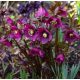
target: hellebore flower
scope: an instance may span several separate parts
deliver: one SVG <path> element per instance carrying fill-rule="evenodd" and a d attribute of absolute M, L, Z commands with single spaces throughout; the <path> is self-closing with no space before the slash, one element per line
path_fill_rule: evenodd
<path fill-rule="evenodd" d="M 62 19 L 57 18 L 53 18 L 52 24 L 53 22 L 53 27 L 58 28 L 63 27 L 61 20 Z"/>
<path fill-rule="evenodd" d="M 52 16 L 47 20 L 47 24 L 50 24 L 53 20 L 56 21 L 56 19 Z"/>
<path fill-rule="evenodd" d="M 12 45 L 12 43 L 10 41 L 6 40 L 2 42 L 4 43 L 3 44 L 9 47 L 13 46 Z"/>
<path fill-rule="evenodd" d="M 0 43 L 1 43 L 9 47 L 13 46 L 12 45 L 12 43 L 6 39 L 2 38 L 0 39 Z"/>
<path fill-rule="evenodd" d="M 24 35 L 28 38 L 33 41 L 35 41 L 37 37 L 36 30 L 34 26 L 27 24 L 26 23 L 24 30 Z"/>
<path fill-rule="evenodd" d="M 28 20 L 26 17 L 22 17 L 24 18 L 20 18 L 18 21 L 19 24 L 26 24 Z"/>
<path fill-rule="evenodd" d="M 66 17 L 67 15 L 67 11 L 60 7 L 58 7 L 58 10 L 57 15 L 59 15 L 63 17 Z"/>
<path fill-rule="evenodd" d="M 48 17 L 50 18 L 46 17 L 48 18 L 44 18 L 43 22 L 47 24 L 51 24 L 51 22 L 54 23 L 52 22 L 56 23 L 56 18 L 52 16 Z"/>
<path fill-rule="evenodd" d="M 43 44 L 45 44 L 52 40 L 52 36 L 51 32 L 50 32 L 45 28 L 38 28 L 37 35 L 38 33 L 38 35 L 37 39 Z"/>
<path fill-rule="evenodd" d="M 76 31 L 72 30 L 67 30 L 64 34 L 64 40 L 69 42 L 73 42 L 78 40 L 79 39 L 79 35 Z"/>
<path fill-rule="evenodd" d="M 7 23 L 11 25 L 13 25 L 14 21 L 12 19 L 8 17 L 7 19 Z"/>
<path fill-rule="evenodd" d="M 39 48 L 36 47 L 29 50 L 29 55 L 36 56 L 36 55 L 41 57 L 42 59 L 44 56 L 44 51 Z"/>
<path fill-rule="evenodd" d="M 49 16 L 48 12 L 42 7 L 41 6 L 38 10 L 38 11 L 35 12 L 35 17 L 47 16 Z"/>
<path fill-rule="evenodd" d="M 64 58 L 64 54 L 58 54 L 55 59 L 56 62 L 60 64 L 64 61 L 65 57 Z"/>
<path fill-rule="evenodd" d="M 11 29 L 11 31 L 10 38 L 19 39 L 21 38 L 21 32 L 16 26 L 12 26 Z"/>
<path fill-rule="evenodd" d="M 52 16 L 47 20 L 44 22 L 47 24 L 51 24 L 52 23 L 54 28 L 60 28 L 61 27 L 62 29 L 63 26 L 60 18 L 56 18 Z"/>

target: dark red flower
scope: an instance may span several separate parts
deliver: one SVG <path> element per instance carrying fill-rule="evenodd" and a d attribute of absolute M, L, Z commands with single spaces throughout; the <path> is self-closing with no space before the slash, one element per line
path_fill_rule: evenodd
<path fill-rule="evenodd" d="M 7 21 L 8 24 L 13 25 L 14 22 L 9 16 L 6 21 Z"/>
<path fill-rule="evenodd" d="M 58 54 L 55 59 L 56 62 L 60 64 L 63 62 L 64 62 L 65 56 L 64 58 L 64 54 L 60 53 L 62 54 Z"/>
<path fill-rule="evenodd" d="M 35 27 L 29 24 L 26 24 L 24 30 L 24 35 L 28 38 L 33 41 L 35 41 L 38 35 L 37 36 Z"/>
<path fill-rule="evenodd" d="M 9 36 L 10 36 L 10 38 L 16 39 L 20 39 L 22 35 L 20 30 L 15 26 L 11 26 L 11 32 Z"/>
<path fill-rule="evenodd" d="M 35 47 L 36 48 L 31 48 L 29 51 L 29 55 L 36 56 L 36 55 L 42 58 L 44 57 L 44 51 L 42 49 Z"/>
<path fill-rule="evenodd" d="M 73 42 L 78 40 L 79 39 L 79 35 L 75 30 L 69 29 L 71 30 L 66 30 L 66 32 L 64 34 L 64 40 L 69 42 Z"/>
<path fill-rule="evenodd" d="M 58 7 L 58 10 L 57 15 L 59 15 L 63 17 L 66 17 L 67 16 L 67 12 L 68 11 L 64 10 L 64 8 Z"/>
<path fill-rule="evenodd" d="M 52 40 L 52 35 L 50 31 L 49 31 L 45 28 L 38 28 L 37 34 L 38 34 L 37 40 L 38 40 L 43 44 L 45 44 Z"/>
<path fill-rule="evenodd" d="M 4 38 L 2 38 L 0 39 L 0 43 L 1 43 L 6 46 L 9 47 L 13 46 L 12 45 L 12 43 L 8 40 Z"/>

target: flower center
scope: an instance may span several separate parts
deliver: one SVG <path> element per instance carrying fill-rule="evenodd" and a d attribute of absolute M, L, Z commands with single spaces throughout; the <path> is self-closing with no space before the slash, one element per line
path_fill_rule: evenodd
<path fill-rule="evenodd" d="M 43 33 L 43 37 L 46 38 L 47 38 L 48 34 L 47 36 L 47 33 Z"/>
<path fill-rule="evenodd" d="M 57 24 L 57 22 L 56 21 L 52 21 L 52 24 Z"/>
<path fill-rule="evenodd" d="M 15 29 L 14 34 L 17 34 L 18 32 L 18 30 L 16 30 Z"/>
<path fill-rule="evenodd" d="M 34 30 L 32 29 L 30 29 L 28 33 L 32 36 L 34 34 Z"/>
<path fill-rule="evenodd" d="M 71 33 L 70 35 L 69 33 L 70 37 L 71 37 L 75 36 Z"/>

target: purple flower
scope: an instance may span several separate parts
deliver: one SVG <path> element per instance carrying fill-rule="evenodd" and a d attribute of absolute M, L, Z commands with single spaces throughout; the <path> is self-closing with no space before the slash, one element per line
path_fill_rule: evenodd
<path fill-rule="evenodd" d="M 47 20 L 47 24 L 50 24 L 53 20 L 56 21 L 56 19 L 52 16 Z"/>
<path fill-rule="evenodd" d="M 28 38 L 33 41 L 35 41 L 37 37 L 36 30 L 34 26 L 27 24 L 26 23 L 24 30 L 24 35 Z"/>
<path fill-rule="evenodd" d="M 11 25 L 15 22 L 10 18 L 8 16 L 7 21 L 7 23 Z"/>
<path fill-rule="evenodd" d="M 24 14 L 26 12 L 25 7 L 25 5 L 23 4 L 19 4 L 18 10 L 20 14 Z"/>
<path fill-rule="evenodd" d="M 60 64 L 64 61 L 65 57 L 64 54 L 60 53 L 62 54 L 58 54 L 55 59 L 56 62 Z"/>
<path fill-rule="evenodd" d="M 43 44 L 45 44 L 52 40 L 52 36 L 51 32 L 50 32 L 45 28 L 38 28 L 37 35 L 38 33 L 38 35 L 37 39 Z"/>
<path fill-rule="evenodd" d="M 48 12 L 42 7 L 41 6 L 38 10 L 37 12 L 36 10 L 35 17 L 47 16 L 49 16 Z"/>
<path fill-rule="evenodd" d="M 63 27 L 61 20 L 61 19 L 58 18 L 54 18 L 53 21 L 53 27 L 58 28 Z"/>
<path fill-rule="evenodd" d="M 19 19 L 18 22 L 20 24 L 26 24 L 28 20 L 26 17 L 23 17 Z"/>
<path fill-rule="evenodd" d="M 41 57 L 42 59 L 44 56 L 44 51 L 39 48 L 36 47 L 29 50 L 29 55 L 36 56 L 36 55 Z"/>
<path fill-rule="evenodd" d="M 20 39 L 21 37 L 21 32 L 16 26 L 12 26 L 11 28 L 11 32 L 9 36 L 11 37 L 9 38 Z"/>
<path fill-rule="evenodd" d="M 41 2 L 39 1 L 34 1 L 33 5 L 34 9 L 38 9 L 40 6 Z"/>
<path fill-rule="evenodd" d="M 0 43 L 1 43 L 7 46 L 7 47 L 11 47 L 12 45 L 12 43 L 6 39 L 2 38 L 0 39 Z"/>
<path fill-rule="evenodd" d="M 78 40 L 79 38 L 79 34 L 75 31 L 71 29 L 70 30 L 66 30 L 66 32 L 64 34 L 64 40 L 69 42 L 73 42 Z"/>
<path fill-rule="evenodd" d="M 58 28 L 63 27 L 62 22 L 60 18 L 56 18 L 52 16 L 51 17 L 50 16 L 48 20 L 45 20 L 45 23 L 48 24 L 52 24 L 54 28 Z"/>
<path fill-rule="evenodd" d="M 57 15 L 59 15 L 63 17 L 66 17 L 67 15 L 67 11 L 60 7 L 58 7 L 58 11 Z"/>

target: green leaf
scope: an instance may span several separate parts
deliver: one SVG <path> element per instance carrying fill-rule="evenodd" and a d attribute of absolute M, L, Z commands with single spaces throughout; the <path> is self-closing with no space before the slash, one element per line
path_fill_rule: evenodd
<path fill-rule="evenodd" d="M 62 79 L 67 79 L 68 75 L 68 65 L 64 64 L 62 64 Z"/>
<path fill-rule="evenodd" d="M 78 22 L 80 25 L 80 2 L 78 0 L 76 3 L 77 7 L 77 12 L 78 18 Z"/>
<path fill-rule="evenodd" d="M 80 63 L 77 65 L 73 65 L 71 69 L 70 76 L 69 74 L 70 77 L 68 78 L 73 79 L 76 77 L 76 76 L 80 68 Z"/>
<path fill-rule="evenodd" d="M 12 15 L 11 14 L 10 18 L 13 19 L 16 17 Z"/>
<path fill-rule="evenodd" d="M 58 34 L 58 38 L 59 42 L 62 42 L 63 38 L 63 34 L 61 29 L 59 29 L 58 32 L 59 36 Z"/>
<path fill-rule="evenodd" d="M 13 73 L 11 72 L 12 73 L 8 73 L 6 77 L 6 79 L 12 79 L 13 77 Z"/>
<path fill-rule="evenodd" d="M 53 49 L 52 51 L 53 57 L 55 57 L 55 53 Z"/>
<path fill-rule="evenodd" d="M 4 71 L 7 69 L 8 65 L 9 64 L 5 64 L 3 61 L 2 66 Z"/>
<path fill-rule="evenodd" d="M 29 74 L 27 73 L 26 72 L 26 71 L 21 69 L 20 72 L 20 78 L 23 79 L 28 79 Z"/>
<path fill-rule="evenodd" d="M 52 65 L 51 68 L 55 76 L 56 76 L 56 73 Z"/>

